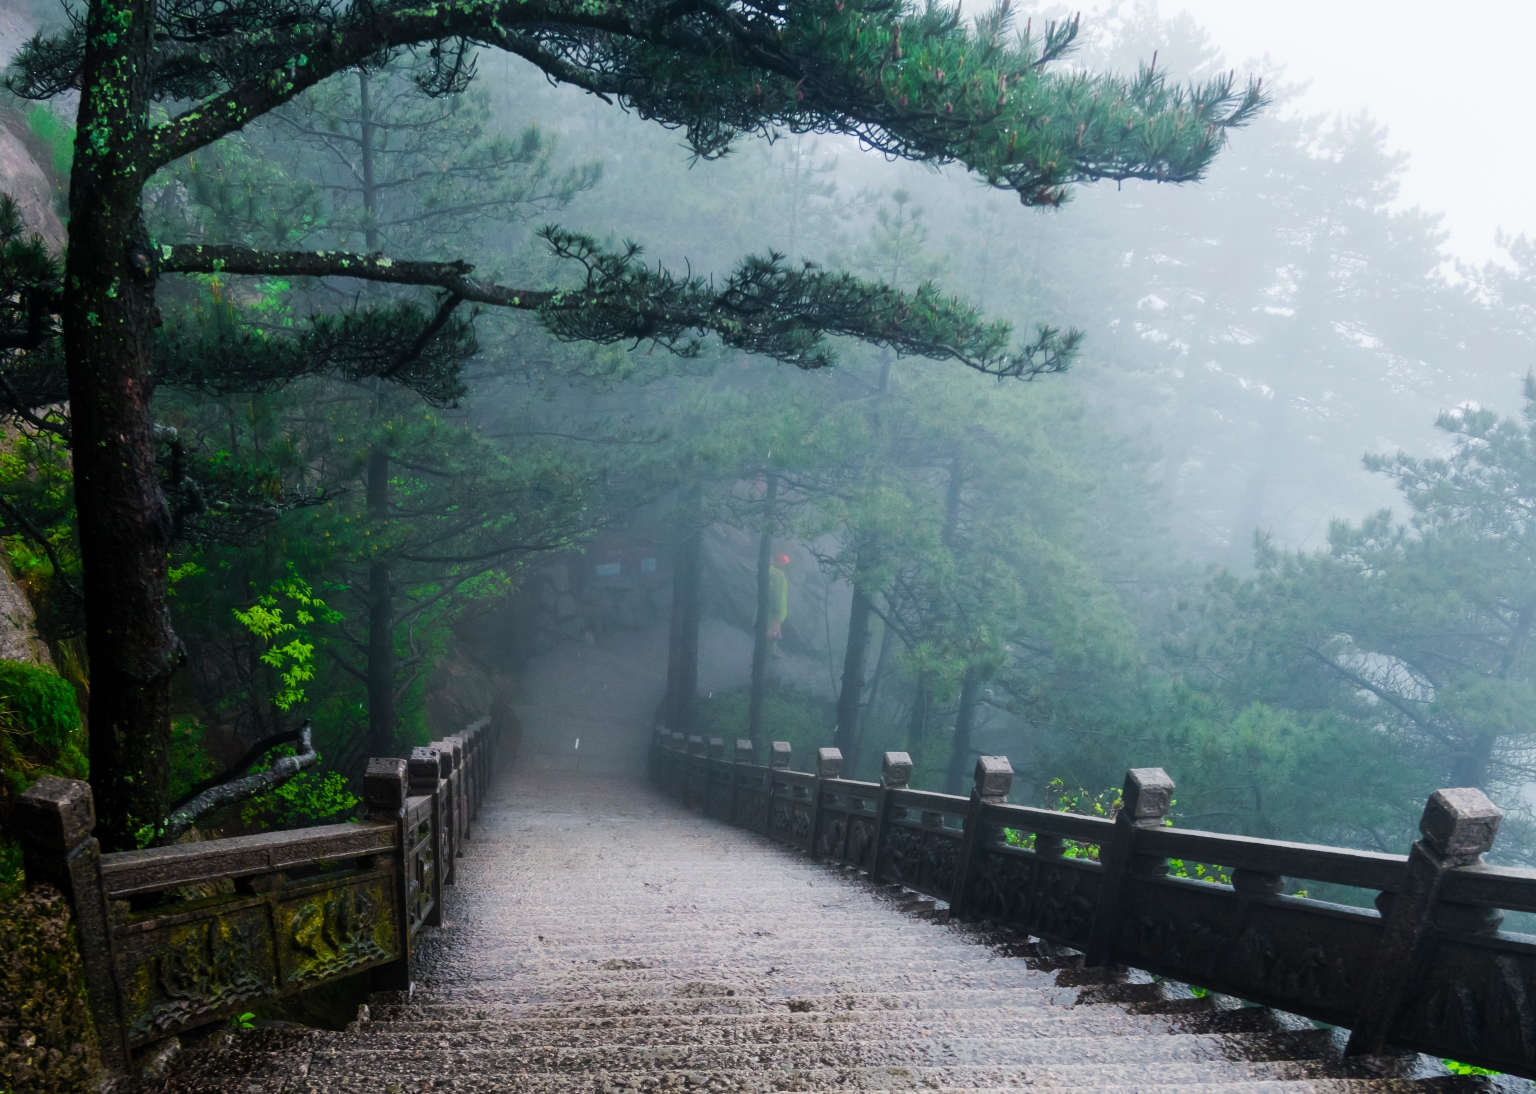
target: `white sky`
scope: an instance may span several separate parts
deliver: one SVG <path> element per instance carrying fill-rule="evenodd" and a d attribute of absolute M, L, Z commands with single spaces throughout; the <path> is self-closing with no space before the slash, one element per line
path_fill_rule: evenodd
<path fill-rule="evenodd" d="M 1403 0 L 1161 0 L 1165 13 L 1186 10 L 1205 26 L 1233 64 L 1268 55 L 1286 66 L 1288 81 L 1313 81 L 1305 108 L 1356 111 L 1362 106 L 1389 128 L 1391 145 L 1412 153 L 1403 188 L 1404 203 L 1444 214 L 1453 256 L 1479 262 L 1494 255 L 1494 232 L 1499 228 L 1536 235 L 1536 198 L 1532 176 L 1536 161 L 1536 108 L 1530 101 L 1536 31 L 1536 0 L 1463 0 L 1455 6 Z"/>

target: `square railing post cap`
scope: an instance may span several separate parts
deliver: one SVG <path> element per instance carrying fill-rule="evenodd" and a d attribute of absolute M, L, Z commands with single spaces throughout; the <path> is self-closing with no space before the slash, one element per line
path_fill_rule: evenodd
<path fill-rule="evenodd" d="M 885 752 L 882 759 L 882 783 L 887 787 L 907 787 L 912 774 L 913 762 L 907 752 Z"/>
<path fill-rule="evenodd" d="M 705 749 L 704 741 L 701 735 L 693 735 L 688 737 L 687 742 L 688 750 L 690 754 L 703 754 Z"/>
<path fill-rule="evenodd" d="M 1474 788 L 1437 789 L 1430 798 L 1421 817 L 1420 830 L 1426 840 L 1442 857 L 1470 861 L 1492 848 L 1504 812 L 1488 799 L 1482 791 Z"/>
<path fill-rule="evenodd" d="M 974 771 L 974 784 L 976 792 L 982 799 L 1004 799 L 1010 790 L 1014 772 L 1008 759 L 1003 756 L 980 756 Z"/>
<path fill-rule="evenodd" d="M 749 763 L 753 760 L 755 751 L 753 743 L 750 739 L 736 739 L 735 744 L 735 760 L 739 763 Z"/>
<path fill-rule="evenodd" d="M 17 812 L 23 842 L 37 849 L 62 854 L 73 850 L 89 837 L 96 823 L 90 785 L 84 781 L 44 775 L 20 796 Z"/>
<path fill-rule="evenodd" d="M 369 758 L 364 777 L 364 802 L 369 811 L 389 813 L 397 811 L 403 807 L 406 798 L 407 776 L 407 762 L 403 758 Z"/>
<path fill-rule="evenodd" d="M 777 768 L 788 768 L 792 752 L 790 743 L 786 741 L 773 741 L 771 745 L 771 766 Z"/>
<path fill-rule="evenodd" d="M 1141 768 L 1127 770 L 1122 796 L 1122 809 L 1133 823 L 1163 818 L 1170 808 L 1175 784 L 1162 768 Z"/>
<path fill-rule="evenodd" d="M 440 776 L 441 765 L 439 751 L 431 746 L 417 746 L 412 749 L 408 762 L 408 773 L 410 786 L 413 791 L 421 793 L 429 793 L 435 790 Z"/>
<path fill-rule="evenodd" d="M 818 748 L 816 766 L 816 773 L 818 778 L 825 779 L 837 779 L 840 775 L 843 758 L 840 750 L 834 747 Z"/>
<path fill-rule="evenodd" d="M 708 742 L 708 756 L 713 759 L 724 757 L 724 742 L 723 738 L 717 737 L 711 737 Z"/>

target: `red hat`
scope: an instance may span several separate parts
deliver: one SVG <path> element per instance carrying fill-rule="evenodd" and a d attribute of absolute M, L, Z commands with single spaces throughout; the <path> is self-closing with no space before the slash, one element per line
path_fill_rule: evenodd
<path fill-rule="evenodd" d="M 777 563 L 782 566 L 789 564 L 791 560 L 789 554 L 780 554 L 777 558 Z"/>

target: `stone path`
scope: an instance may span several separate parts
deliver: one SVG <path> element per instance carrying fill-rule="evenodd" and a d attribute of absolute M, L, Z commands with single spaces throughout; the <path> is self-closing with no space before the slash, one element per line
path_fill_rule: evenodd
<path fill-rule="evenodd" d="M 1479 1080 L 1348 1075 L 1339 1058 L 1337 1037 L 1256 1008 L 1227 1009 L 1146 983 L 1110 982 L 1074 970 L 1055 972 L 1028 957 L 1024 941 L 932 922 L 892 895 L 748 834 L 693 815 L 634 781 L 593 776 L 521 773 L 505 779 L 485 803 L 457 885 L 447 896 L 445 925 L 422 939 L 419 979 L 409 1000 L 375 1001 L 369 1018 L 343 1033 L 256 1033 L 177 1078 L 174 1091 L 393 1093 L 429 1091 L 591 1094 L 832 1090 L 997 1090 L 1027 1088 L 1085 1092 L 1372 1092 L 1482 1089 Z"/>
<path fill-rule="evenodd" d="M 1449 1077 L 1434 1062 L 1411 1056 L 1367 1071 L 1340 1060 L 1340 1035 L 1257 1008 L 1225 1006 L 1159 985 L 1054 968 L 1034 957 L 1026 939 L 941 923 L 926 905 L 684 810 L 637 780 L 599 773 L 643 771 L 643 746 L 659 688 L 644 636 L 634 636 L 636 650 L 617 651 L 570 644 L 531 666 L 524 694 L 525 756 L 516 773 L 503 777 L 482 806 L 456 884 L 446 893 L 444 926 L 420 936 L 417 981 L 410 997 L 375 998 L 367 1017 L 343 1032 L 263 1030 L 227 1036 L 220 1050 L 193 1055 L 171 1079 L 141 1087 L 184 1094 L 412 1094 L 429 1091 L 541 1094 L 764 1094 L 771 1091 L 1054 1091 L 1177 1094 L 1376 1094 L 1489 1089 L 1485 1080 Z M 582 749 L 561 745 L 581 734 Z"/>
<path fill-rule="evenodd" d="M 516 708 L 524 730 L 519 759 L 519 769 L 535 772 L 557 771 L 636 776 L 643 774 L 653 717 L 665 691 L 668 629 L 661 627 L 638 632 L 619 632 L 600 646 L 568 641 L 532 661 L 522 673 Z"/>

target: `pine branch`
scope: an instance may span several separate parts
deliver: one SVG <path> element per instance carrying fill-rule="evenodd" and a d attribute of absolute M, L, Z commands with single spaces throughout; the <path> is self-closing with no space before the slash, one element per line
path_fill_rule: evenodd
<path fill-rule="evenodd" d="M 340 252 L 279 252 L 227 246 L 168 245 L 161 249 L 161 270 L 179 272 L 358 278 L 389 283 L 439 287 L 466 301 L 535 312 L 552 335 L 566 341 L 651 343 L 688 358 L 702 351 L 702 335 L 712 333 L 732 347 L 812 370 L 836 363 L 826 336 L 850 337 L 895 349 L 898 354 L 956 361 L 988 375 L 1025 379 L 1065 370 L 1080 345 L 1081 333 L 1040 326 L 1033 340 L 1011 350 L 1009 324 L 983 321 L 976 310 L 927 283 L 909 293 L 811 265 L 791 266 L 779 254 L 745 259 L 721 286 L 700 276 L 679 278 L 664 269 L 642 264 L 640 247 L 631 244 L 622 252 L 606 252 L 590 237 L 548 227 L 541 233 L 556 255 L 583 271 L 582 286 L 563 290 L 512 288 L 475 278 L 466 262 L 416 262 Z"/>
<path fill-rule="evenodd" d="M 1012 33 L 1010 7 L 1004 2 L 966 27 L 955 8 L 878 0 L 454 0 L 424 6 L 407 1 L 347 5 L 329 0 L 185 0 L 159 9 L 150 94 L 159 101 L 195 101 L 189 110 L 134 137 L 126 159 L 145 174 L 232 133 L 338 72 L 376 64 L 403 49 L 432 44 L 431 59 L 417 82 L 432 95 L 460 91 L 473 77 L 473 46 L 500 48 L 529 60 L 553 80 L 595 92 L 665 126 L 684 129 L 697 155 L 724 155 L 739 134 L 840 132 L 890 156 L 935 163 L 958 162 L 1032 205 L 1059 205 L 1073 182 L 1131 178 L 1176 182 L 1200 178 L 1232 129 L 1246 124 L 1267 102 L 1259 85 L 1229 75 L 1198 85 L 1175 85 L 1150 65 L 1130 78 L 1053 68 L 1077 39 L 1078 22 L 1051 24 L 1043 35 Z M 79 84 L 86 42 L 78 22 L 53 39 L 36 38 L 21 50 L 8 86 L 26 98 L 48 98 Z"/>

